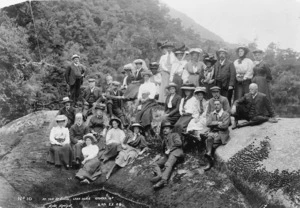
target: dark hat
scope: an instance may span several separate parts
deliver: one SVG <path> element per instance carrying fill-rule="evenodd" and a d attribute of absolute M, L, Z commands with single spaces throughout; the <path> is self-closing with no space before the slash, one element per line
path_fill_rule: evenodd
<path fill-rule="evenodd" d="M 166 121 L 161 124 L 161 129 L 166 128 L 164 127 L 168 127 L 172 128 L 174 126 L 168 121 Z"/>
<path fill-rule="evenodd" d="M 72 57 L 72 60 L 76 58 L 80 58 L 80 56 L 76 54 L 75 53 Z"/>
<path fill-rule="evenodd" d="M 245 51 L 245 55 L 249 52 L 249 48 L 246 46 L 240 45 L 242 46 L 240 46 L 236 49 L 236 53 L 238 53 L 239 49 L 243 49 Z"/>
<path fill-rule="evenodd" d="M 112 122 L 114 121 L 118 122 L 119 125 L 117 126 L 120 128 L 122 128 L 122 123 L 120 119 L 116 118 L 112 118 L 109 122 L 109 125 L 112 126 Z"/>
<path fill-rule="evenodd" d="M 90 78 L 89 77 L 88 82 L 94 82 L 97 81 L 93 78 Z"/>
<path fill-rule="evenodd" d="M 152 69 L 158 69 L 159 67 L 159 63 L 155 62 L 153 62 L 149 64 L 149 68 Z"/>
<path fill-rule="evenodd" d="M 95 109 L 105 110 L 105 106 L 106 108 L 105 104 L 99 103 L 98 103 L 95 105 Z"/>
<path fill-rule="evenodd" d="M 213 92 L 214 91 L 220 91 L 221 89 L 221 88 L 217 86 L 214 86 L 209 89 Z"/>
<path fill-rule="evenodd" d="M 264 53 L 264 51 L 260 49 L 254 49 L 256 50 L 252 51 L 253 54 L 258 53 Z"/>
<path fill-rule="evenodd" d="M 144 127 L 139 123 L 134 123 L 130 126 L 130 130 L 133 131 L 134 127 L 139 127 L 140 129 L 140 130 L 144 131 Z"/>
<path fill-rule="evenodd" d="M 219 55 L 220 52 L 226 52 L 224 53 L 228 54 L 228 51 L 226 49 L 222 48 L 221 48 L 215 52 L 217 53 L 215 54 Z"/>
<path fill-rule="evenodd" d="M 144 70 L 146 71 L 142 71 L 141 74 L 143 76 L 147 75 L 151 77 L 153 75 L 151 71 L 149 70 Z"/>
<path fill-rule="evenodd" d="M 96 137 L 91 133 L 89 133 L 85 135 L 84 134 L 83 139 L 84 141 L 89 138 L 90 139 L 91 139 L 93 143 L 96 143 L 97 141 Z"/>
<path fill-rule="evenodd" d="M 62 101 L 62 103 L 65 103 L 72 102 L 71 98 L 70 100 L 69 97 L 64 97 Z"/>
<path fill-rule="evenodd" d="M 204 58 L 203 62 L 204 60 L 204 64 L 206 62 L 210 62 L 212 66 L 213 65 L 218 61 L 213 57 L 210 57 L 208 54 L 208 57 Z"/>
<path fill-rule="evenodd" d="M 196 87 L 195 91 L 194 92 L 194 93 L 201 92 L 205 94 L 206 94 L 206 87 Z"/>
<path fill-rule="evenodd" d="M 56 121 L 57 122 L 66 121 L 66 119 L 67 119 L 65 115 L 57 115 L 55 119 Z"/>
<path fill-rule="evenodd" d="M 168 86 L 165 88 L 168 89 L 171 87 L 175 87 L 176 90 L 178 86 L 176 83 L 170 82 Z"/>
<path fill-rule="evenodd" d="M 194 91 L 195 89 L 195 85 L 192 83 L 186 83 L 182 85 L 181 89 L 184 90 L 190 90 Z"/>
<path fill-rule="evenodd" d="M 174 46 L 175 48 L 174 43 L 167 41 L 165 42 L 161 45 L 162 50 L 164 48 L 170 47 L 174 48 Z"/>

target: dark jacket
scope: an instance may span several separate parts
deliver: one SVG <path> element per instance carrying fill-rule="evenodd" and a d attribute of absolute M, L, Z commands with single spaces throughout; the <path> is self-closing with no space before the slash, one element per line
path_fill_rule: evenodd
<path fill-rule="evenodd" d="M 163 144 L 163 149 L 164 153 L 167 149 L 170 149 L 170 154 L 172 153 L 174 156 L 179 157 L 183 157 L 184 155 L 182 148 L 182 142 L 179 134 L 177 133 L 170 133 L 165 137 L 164 135 Z"/>
<path fill-rule="evenodd" d="M 166 97 L 165 106 L 165 112 L 170 115 L 168 116 L 170 117 L 174 116 L 178 116 L 180 117 L 179 109 L 181 100 L 181 96 L 177 94 L 175 94 L 171 102 L 172 104 L 172 108 L 168 108 L 168 106 L 169 100 L 171 95 L 169 95 Z"/>
<path fill-rule="evenodd" d="M 220 87 L 227 90 L 229 86 L 233 86 L 232 87 L 235 85 L 236 75 L 236 70 L 233 63 L 227 59 L 226 59 L 223 66 L 220 63 L 220 61 L 217 61 L 215 65 L 215 71 L 214 76 L 215 82 L 220 82 L 221 84 L 222 85 L 218 87 Z"/>
<path fill-rule="evenodd" d="M 85 134 L 89 133 L 89 127 L 84 124 L 83 124 L 80 126 L 77 125 L 77 124 L 73 124 L 75 125 L 72 125 L 70 129 L 69 128 L 70 140 L 72 145 L 76 144 L 79 141 L 77 140 L 82 140 L 84 135 L 87 135 Z"/>
<path fill-rule="evenodd" d="M 77 78 L 78 79 L 82 79 L 82 77 L 81 75 L 85 73 L 86 69 L 85 68 L 82 64 L 80 64 L 77 66 L 73 65 L 75 64 L 74 63 L 70 64 L 67 68 L 65 72 L 65 78 L 68 85 L 74 85 Z"/>
<path fill-rule="evenodd" d="M 141 73 L 145 71 L 143 68 L 139 71 L 139 72 L 137 76 L 136 77 L 136 73 L 135 72 L 131 78 L 131 82 L 136 81 L 140 81 L 138 82 L 143 83 L 143 81 L 144 81 L 142 76 Z"/>
<path fill-rule="evenodd" d="M 107 103 L 109 103 L 113 104 L 113 108 L 121 108 L 122 110 L 123 106 L 123 100 L 122 95 L 123 97 L 123 92 L 121 90 L 117 90 L 115 95 L 115 93 L 114 90 L 110 88 L 106 91 Z"/>
<path fill-rule="evenodd" d="M 70 107 L 70 108 L 67 112 L 66 107 L 64 107 L 60 109 L 58 113 L 58 115 L 65 115 L 68 119 L 68 121 L 66 127 L 69 128 L 74 124 L 75 118 L 75 109 L 72 107 Z"/>
<path fill-rule="evenodd" d="M 235 101 L 235 105 L 244 105 L 249 111 L 249 117 L 252 118 L 256 116 L 261 116 L 274 117 L 275 115 L 274 109 L 273 108 L 270 102 L 265 94 L 258 92 L 255 98 L 253 99 L 252 95 L 249 93 L 246 94 L 241 98 Z M 254 111 L 253 111 L 250 109 L 254 109 Z"/>
<path fill-rule="evenodd" d="M 229 131 L 228 126 L 229 128 L 230 122 L 230 115 L 228 112 L 224 111 L 223 112 L 221 116 L 222 117 L 217 118 L 216 114 L 214 112 L 210 113 L 207 119 L 207 126 L 210 127 L 210 131 L 213 132 L 218 132 L 220 138 L 222 142 L 222 144 L 226 144 L 230 138 Z M 218 122 L 223 122 L 220 124 L 218 124 Z"/>
<path fill-rule="evenodd" d="M 102 92 L 100 88 L 96 87 L 95 88 L 93 91 L 93 94 L 95 98 L 95 102 L 99 103 L 100 102 L 104 102 L 105 100 L 102 95 Z M 89 97 L 90 97 L 92 92 L 91 91 L 90 87 L 86 87 L 88 88 L 85 88 L 83 92 L 82 97 L 84 101 L 88 102 Z"/>

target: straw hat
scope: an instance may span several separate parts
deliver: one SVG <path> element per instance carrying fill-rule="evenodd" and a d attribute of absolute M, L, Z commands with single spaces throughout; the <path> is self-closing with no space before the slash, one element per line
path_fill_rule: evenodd
<path fill-rule="evenodd" d="M 134 127 L 140 127 L 138 128 L 142 131 L 144 131 L 144 127 L 139 123 L 134 123 L 130 126 L 130 130 L 133 131 Z"/>
<path fill-rule="evenodd" d="M 63 122 L 67 120 L 65 119 L 67 119 L 65 115 L 57 115 L 55 119 L 57 123 L 58 122 L 62 122 L 63 120 Z"/>
<path fill-rule="evenodd" d="M 217 86 L 214 86 L 210 88 L 210 91 L 214 92 L 222 90 L 221 89 L 221 88 Z"/>
<path fill-rule="evenodd" d="M 121 128 L 122 128 L 122 123 L 120 119 L 116 118 L 112 118 L 109 122 L 109 125 L 112 126 L 112 122 L 115 121 L 118 123 L 118 127 Z"/>
<path fill-rule="evenodd" d="M 96 137 L 91 133 L 89 133 L 83 136 L 83 140 L 86 141 L 87 138 L 88 140 L 88 138 L 92 140 L 93 143 L 96 143 L 97 141 Z"/>
<path fill-rule="evenodd" d="M 199 93 L 197 92 L 201 92 L 205 94 L 206 94 L 206 87 L 196 87 L 195 92 L 194 90 L 194 94 Z"/>
<path fill-rule="evenodd" d="M 194 91 L 195 89 L 195 85 L 192 83 L 186 83 L 182 85 L 181 89 L 184 90 L 190 90 Z"/>
<path fill-rule="evenodd" d="M 62 103 L 66 103 L 71 102 L 73 101 L 68 97 L 64 97 L 62 101 Z"/>
<path fill-rule="evenodd" d="M 76 58 L 80 58 L 80 56 L 76 54 L 75 53 L 72 57 L 72 60 Z"/>
<path fill-rule="evenodd" d="M 243 45 L 239 46 L 236 50 L 236 53 L 238 53 L 239 49 L 243 49 L 245 51 L 245 55 L 250 51 L 248 47 Z"/>

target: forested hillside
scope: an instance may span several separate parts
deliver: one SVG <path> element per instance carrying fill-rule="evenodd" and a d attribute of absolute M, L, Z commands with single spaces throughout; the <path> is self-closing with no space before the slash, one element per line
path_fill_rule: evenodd
<path fill-rule="evenodd" d="M 102 83 L 105 74 L 109 73 L 116 75 L 123 65 L 131 62 L 138 57 L 144 59 L 148 62 L 157 61 L 161 54 L 156 45 L 158 41 L 167 39 L 179 43 L 184 43 L 189 47 L 200 47 L 205 51 L 212 53 L 217 49 L 225 46 L 210 40 L 202 41 L 200 36 L 190 29 L 184 29 L 179 19 L 172 19 L 168 14 L 168 9 L 156 0 L 88 0 L 86 1 L 57 1 L 31 2 L 31 8 L 28 2 L 4 8 L 0 12 L 0 115 L 0 126 L 12 120 L 31 112 L 35 103 L 49 103 L 55 101 L 60 101 L 62 97 L 67 95 L 67 88 L 63 75 L 65 68 L 73 54 L 77 52 L 81 57 L 81 61 L 88 69 L 88 73 L 101 78 L 98 84 Z M 299 105 L 300 86 L 299 63 L 299 54 L 291 50 L 282 50 L 271 44 L 267 52 L 267 59 L 273 67 L 274 82 L 272 87 L 274 100 L 278 106 Z M 231 59 L 234 59 L 234 50 L 230 49 Z M 255 48 L 255 43 L 250 46 Z"/>

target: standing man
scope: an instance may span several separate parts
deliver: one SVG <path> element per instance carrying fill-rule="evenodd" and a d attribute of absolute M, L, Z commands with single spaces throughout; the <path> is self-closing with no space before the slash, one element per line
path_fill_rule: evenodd
<path fill-rule="evenodd" d="M 218 60 L 216 64 L 215 65 L 215 72 L 214 77 L 216 86 L 220 87 L 220 94 L 223 96 L 227 97 L 228 101 L 231 106 L 231 102 L 235 83 L 236 75 L 236 70 L 234 65 L 227 57 L 228 53 L 225 49 L 221 48 L 216 53 Z"/>
<path fill-rule="evenodd" d="M 207 125 L 210 129 L 207 140 L 206 141 L 206 150 L 205 157 L 208 159 L 209 163 L 204 169 L 205 170 L 209 170 L 213 165 L 213 148 L 215 148 L 221 145 L 225 145 L 228 141 L 230 137 L 229 134 L 229 130 L 228 128 L 230 124 L 230 114 L 222 109 L 222 105 L 219 99 L 214 101 L 214 106 L 215 110 L 211 113 L 209 115 L 207 121 Z"/>
<path fill-rule="evenodd" d="M 171 174 L 173 167 L 179 159 L 184 157 L 184 154 L 182 148 L 182 142 L 179 134 L 177 133 L 171 133 L 172 127 L 173 127 L 170 122 L 167 121 L 162 124 L 163 138 L 163 150 L 164 152 L 162 157 L 155 163 L 154 168 L 155 173 L 158 175 L 151 179 L 151 182 L 156 183 L 153 187 L 154 188 L 160 188 L 166 185 L 169 178 Z M 164 169 L 163 173 L 161 173 L 161 169 L 164 165 Z"/>
<path fill-rule="evenodd" d="M 65 72 L 65 77 L 66 81 L 69 86 L 70 94 L 71 98 L 74 102 L 75 103 L 77 102 L 80 95 L 80 87 L 83 81 L 83 76 L 84 78 L 86 70 L 85 68 L 81 63 L 80 65 L 79 59 L 80 57 L 76 54 L 72 56 L 72 64 L 70 64 L 67 68 Z"/>
<path fill-rule="evenodd" d="M 57 115 L 64 115 L 66 116 L 68 120 L 66 126 L 66 128 L 70 128 L 74 123 L 75 119 L 75 110 L 71 105 L 72 100 L 69 99 L 69 97 L 64 97 L 62 102 L 64 105 L 64 107 L 60 109 Z"/>

